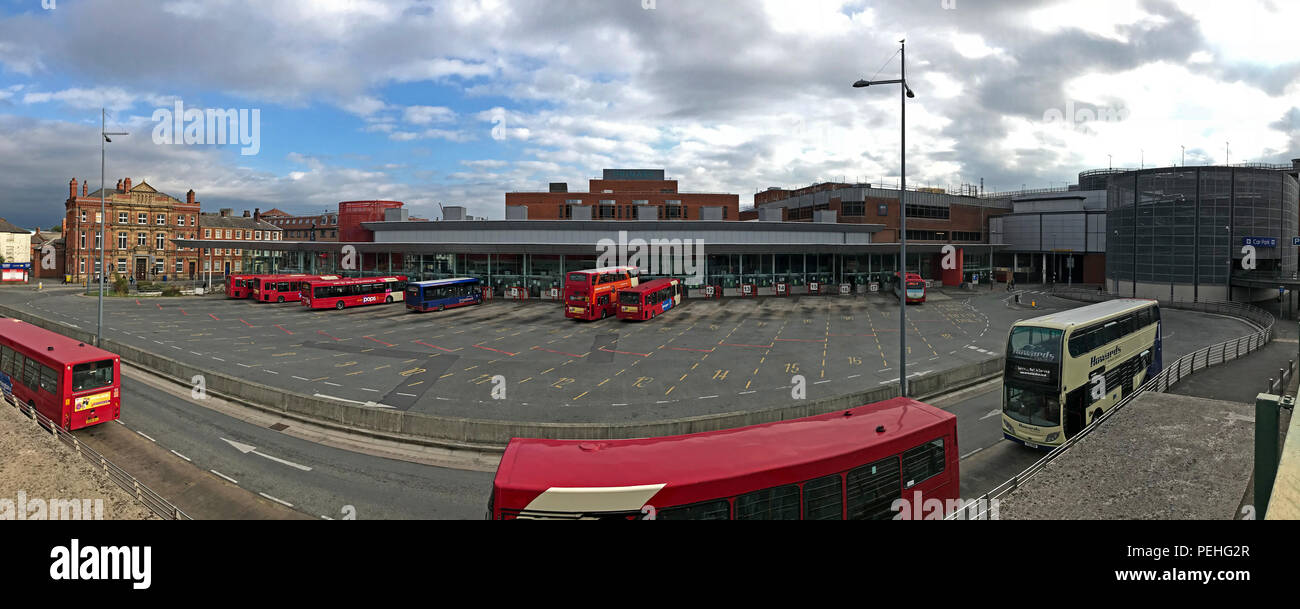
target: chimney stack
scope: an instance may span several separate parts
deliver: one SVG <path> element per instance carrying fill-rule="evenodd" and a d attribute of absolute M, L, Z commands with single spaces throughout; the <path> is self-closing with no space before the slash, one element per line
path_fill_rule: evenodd
<path fill-rule="evenodd" d="M 128 177 L 123 181 L 124 191 L 129 192 L 132 187 L 132 179 Z"/>
<path fill-rule="evenodd" d="M 191 188 L 187 193 L 186 198 L 187 196 L 186 202 L 190 204 L 195 203 L 195 191 Z"/>
<path fill-rule="evenodd" d="M 219 211 L 221 217 L 228 217 L 233 213 L 233 208 L 221 208 Z"/>
<path fill-rule="evenodd" d="M 69 199 L 75 199 L 77 195 L 77 188 L 78 182 L 76 178 L 71 178 L 69 185 Z"/>
<path fill-rule="evenodd" d="M 251 213 L 247 210 L 243 210 L 243 217 L 247 218 L 251 217 Z"/>
<path fill-rule="evenodd" d="M 260 208 L 255 208 L 253 216 L 255 220 L 260 220 L 261 216 L 260 215 Z"/>
<path fill-rule="evenodd" d="M 122 180 L 119 179 L 116 186 L 116 190 L 119 192 L 123 191 L 122 190 Z"/>
<path fill-rule="evenodd" d="M 88 182 L 83 181 L 82 184 L 82 196 L 84 197 L 88 196 Z"/>

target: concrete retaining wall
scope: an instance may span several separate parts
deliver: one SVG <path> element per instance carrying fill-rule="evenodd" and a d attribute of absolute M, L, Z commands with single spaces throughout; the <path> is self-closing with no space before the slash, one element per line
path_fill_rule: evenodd
<path fill-rule="evenodd" d="M 118 354 L 123 361 L 186 386 L 193 386 L 194 376 L 203 375 L 207 393 L 306 422 L 387 439 L 430 445 L 500 450 L 514 436 L 567 439 L 613 439 L 666 436 L 725 429 L 827 413 L 897 397 L 897 385 L 887 384 L 871 389 L 818 400 L 793 401 L 790 405 L 756 411 L 745 411 L 641 423 L 556 423 L 500 421 L 449 417 L 360 406 L 291 392 L 190 365 L 107 338 L 101 347 Z M 912 395 L 924 397 L 958 389 L 1002 373 L 1003 359 L 999 357 L 911 380 Z M 0 315 L 17 318 L 92 345 L 94 334 L 0 304 Z"/>

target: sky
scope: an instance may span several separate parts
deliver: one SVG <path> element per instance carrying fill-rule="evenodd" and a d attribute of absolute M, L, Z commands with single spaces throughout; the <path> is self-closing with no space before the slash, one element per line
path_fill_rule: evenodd
<path fill-rule="evenodd" d="M 1280 0 L 894 1 L 790 0 L 0 0 L 0 216 L 27 228 L 59 224 L 70 178 L 98 185 L 100 108 L 108 108 L 107 130 L 129 133 L 107 144 L 107 185 L 127 176 L 179 198 L 192 188 L 206 211 L 278 208 L 293 213 L 319 213 L 347 200 L 403 200 L 415 217 L 440 218 L 439 205 L 465 205 L 471 215 L 502 219 L 506 191 L 545 191 L 550 181 L 581 190 L 605 168 L 664 168 L 682 191 L 737 193 L 744 208 L 760 190 L 840 179 L 893 186 L 899 179 L 899 92 L 896 86 L 852 88 L 854 80 L 899 78 L 899 40 L 906 40 L 906 79 L 917 96 L 906 103 L 908 186 L 956 187 L 983 182 L 987 191 L 1066 186 L 1087 168 L 1286 161 L 1300 156 L 1300 45 L 1294 37 L 1300 3 Z M 259 120 L 241 125 L 253 146 L 218 142 L 227 129 L 167 133 L 162 126 L 179 103 L 186 110 L 234 110 Z"/>

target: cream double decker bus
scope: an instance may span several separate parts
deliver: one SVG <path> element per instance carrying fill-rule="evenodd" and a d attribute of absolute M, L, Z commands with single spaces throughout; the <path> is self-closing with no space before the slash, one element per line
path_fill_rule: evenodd
<path fill-rule="evenodd" d="M 1162 369 L 1162 354 L 1159 306 L 1155 300 L 1118 299 L 1017 322 L 1009 332 L 1003 383 L 1002 420 L 1004 437 L 1032 448 L 1051 449 L 1073 436 Z"/>

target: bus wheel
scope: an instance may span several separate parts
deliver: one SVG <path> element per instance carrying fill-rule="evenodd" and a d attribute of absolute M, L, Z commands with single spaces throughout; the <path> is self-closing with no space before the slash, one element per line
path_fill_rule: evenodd
<path fill-rule="evenodd" d="M 277 299 L 277 303 L 283 303 L 285 300 L 283 296 L 279 296 Z"/>
<path fill-rule="evenodd" d="M 387 296 L 389 297 L 386 297 L 386 303 L 391 303 L 393 302 L 393 298 L 391 296 Z"/>
<path fill-rule="evenodd" d="M 336 304 L 336 309 L 341 310 L 345 308 L 344 302 L 340 300 Z"/>
<path fill-rule="evenodd" d="M 445 310 L 445 305 L 439 305 L 438 309 L 436 310 L 439 312 L 441 312 Z"/>
<path fill-rule="evenodd" d="M 1102 416 L 1102 409 L 1098 409 L 1094 411 L 1093 416 L 1093 421 L 1095 421 Z"/>

